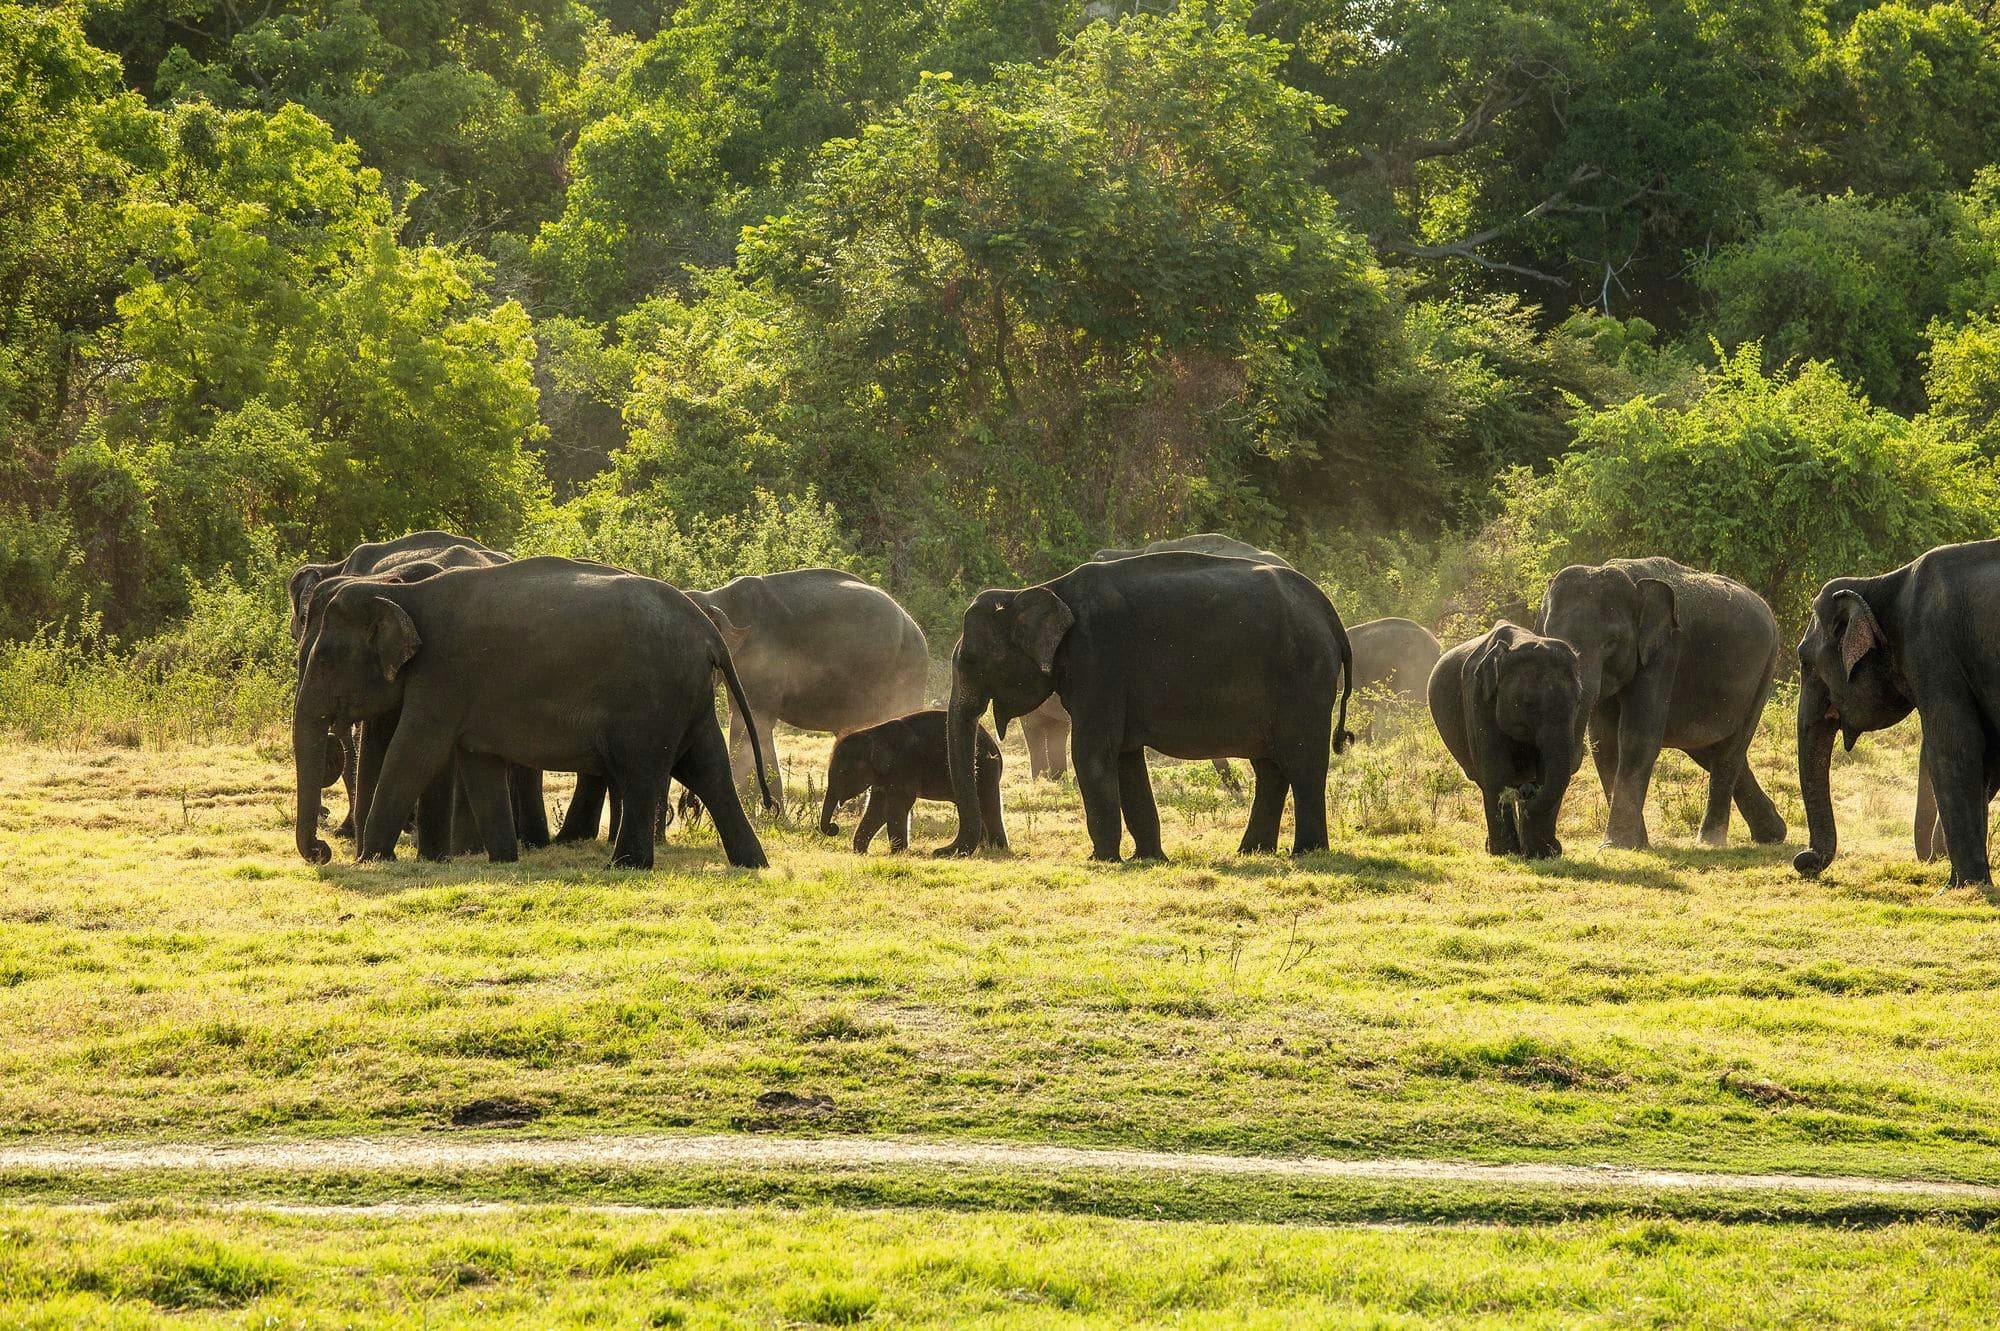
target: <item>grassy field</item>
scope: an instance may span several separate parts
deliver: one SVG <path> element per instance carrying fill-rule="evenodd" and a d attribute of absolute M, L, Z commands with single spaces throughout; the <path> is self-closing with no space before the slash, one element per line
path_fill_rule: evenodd
<path fill-rule="evenodd" d="M 1569 1223 L 1529 1230 L 1488 1227 L 1352 1229 L 1122 1221 L 1083 1217 L 894 1212 L 730 1210 L 661 1215 L 545 1208 L 432 1215 L 218 1210 L 147 1204 L 95 1211 L 0 1205 L 0 1324 L 25 1327 L 133 1326 L 169 1319 L 175 1327 L 411 1326 L 450 1327 L 640 1326 L 1189 1327 L 1987 1327 L 2000 1292 L 2000 1249 L 1985 1235 L 1925 1224 L 1858 1231 L 1657 1221 Z"/>
<path fill-rule="evenodd" d="M 1997 906 L 1907 852 L 1913 734 L 1891 732 L 1835 759 L 1844 856 L 1815 884 L 1788 867 L 1804 833 L 1778 709 L 1757 762 L 1795 829 L 1792 847 L 1699 849 L 1700 775 L 1678 756 L 1663 761 L 1652 810 L 1653 853 L 1598 850 L 1603 798 L 1579 777 L 1558 863 L 1496 862 L 1482 852 L 1475 796 L 1421 723 L 1336 760 L 1333 852 L 1301 860 L 1233 854 L 1245 809 L 1202 764 L 1156 767 L 1171 863 L 1092 866 L 1072 785 L 1028 782 L 1016 747 L 1005 790 L 1015 855 L 954 862 L 852 853 L 800 822 L 763 825 L 773 869 L 729 871 L 705 827 L 675 828 L 653 874 L 606 870 L 603 845 L 530 854 L 519 864 L 303 865 L 290 847 L 288 755 L 279 746 L 10 748 L 0 755 L 0 1142 L 668 1132 L 929 1137 L 1271 1154 L 1617 1164 L 2000 1182 L 2000 1034 L 1989 1014 L 2000 967 Z M 931 1170 L 717 1169 L 659 1175 L 608 1169 L 222 1175 L 1 1173 L 0 1324 L 408 1324 L 686 1324 L 1339 1325 L 1978 1324 L 1997 1291 L 1990 1203 Z M 275 1198 L 323 1203 L 491 1198 L 530 1208 L 450 1215 L 220 1209 Z M 812 798 L 827 741 L 785 737 L 795 799 Z M 539 1207 L 557 1199 L 726 1209 L 686 1217 Z M 921 805 L 915 837 L 926 850 L 952 832 L 948 806 Z M 1313 1229 L 1304 1223 L 1385 1220 L 1417 1229 Z"/>

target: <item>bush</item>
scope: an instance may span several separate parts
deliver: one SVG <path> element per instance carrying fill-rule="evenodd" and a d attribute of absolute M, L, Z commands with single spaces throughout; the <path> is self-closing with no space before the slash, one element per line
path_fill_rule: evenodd
<path fill-rule="evenodd" d="M 1561 564 L 1658 553 L 1742 580 L 1769 600 L 1788 633 L 1802 623 L 1817 588 L 1831 576 L 1883 572 L 1938 544 L 1994 535 L 2000 496 L 1994 465 L 1932 427 L 1874 407 L 1830 365 L 1812 361 L 1790 377 L 1766 375 L 1755 343 L 1730 357 L 1706 377 L 1700 396 L 1683 408 L 1640 398 L 1580 417 L 1578 444 L 1545 478 L 1516 477 L 1507 508 L 1526 589 L 1535 594 Z"/>
<path fill-rule="evenodd" d="M 641 502 L 600 495 L 560 509 L 529 534 L 521 552 L 594 559 L 663 580 L 682 588 L 712 588 L 739 574 L 759 574 L 806 567 L 834 567 L 881 576 L 855 555 L 836 510 L 809 487 L 800 498 L 784 498 L 757 490 L 748 508 L 739 513 L 703 517 L 685 526 Z"/>

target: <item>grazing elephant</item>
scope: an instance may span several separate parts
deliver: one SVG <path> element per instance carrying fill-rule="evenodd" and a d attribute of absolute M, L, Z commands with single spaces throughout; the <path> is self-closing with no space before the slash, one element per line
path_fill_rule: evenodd
<path fill-rule="evenodd" d="M 910 812 L 917 799 L 950 800 L 952 796 L 948 757 L 947 712 L 929 708 L 845 735 L 836 742 L 829 762 L 820 830 L 824 835 L 838 835 L 834 814 L 839 805 L 866 792 L 869 799 L 853 839 L 853 850 L 865 854 L 877 831 L 886 825 L 892 853 L 907 848 Z M 982 725 L 976 733 L 975 775 L 982 818 L 992 844 L 1003 849 L 1007 846 L 999 793 L 1004 761 L 998 744 Z"/>
<path fill-rule="evenodd" d="M 1893 726 L 1915 709 L 1922 722 L 1921 769 L 1928 776 L 1936 822 L 1941 826 L 1954 887 L 1991 882 L 1987 844 L 1988 804 L 2000 788 L 2000 540 L 1937 547 L 1894 571 L 1875 577 L 1841 578 L 1826 583 L 1815 598 L 1811 621 L 1798 647 L 1801 675 L 1797 728 L 1799 775 L 1809 828 L 1809 848 L 1793 858 L 1796 871 L 1815 877 L 1837 854 L 1837 831 L 1831 800 L 1829 767 L 1836 732 L 1850 750 L 1860 734 Z"/>
<path fill-rule="evenodd" d="M 325 599 L 317 594 L 330 579 L 358 576 L 388 577 L 407 583 L 445 568 L 482 567 L 509 562 L 511 557 L 472 539 L 447 532 L 428 530 L 409 534 L 391 541 L 363 543 L 339 563 L 302 565 L 289 580 L 292 637 L 301 645 L 300 664 L 302 668 L 311 607 Z M 514 804 L 518 836 L 531 847 L 545 846 L 550 840 L 540 772 L 519 767 L 510 773 L 510 797 Z M 349 811 L 335 834 L 353 837 L 360 823 L 356 815 L 374 773 L 362 774 L 360 764 L 367 737 L 358 726 L 332 739 L 341 761 Z M 460 821 L 469 824 L 469 812 L 459 800 Z M 455 850 L 471 848 L 463 836 L 455 838 Z M 386 746 L 387 734 L 379 734 L 377 754 Z"/>
<path fill-rule="evenodd" d="M 737 797 L 714 708 L 713 677 L 720 670 L 739 709 L 742 690 L 721 635 L 698 607 L 666 583 L 575 560 L 536 558 L 491 567 L 448 571 L 403 586 L 358 580 L 335 590 L 324 609 L 298 689 L 293 730 L 298 780 L 297 846 L 308 862 L 324 863 L 331 852 L 317 836 L 319 774 L 329 728 L 398 714 L 358 842 L 362 859 L 388 859 L 419 795 L 456 759 L 488 854 L 498 862 L 515 858 L 515 836 L 504 776 L 507 764 L 605 775 L 627 795 L 628 808 L 652 809 L 670 775 L 697 792 L 709 807 L 731 864 L 761 868 L 766 858 Z M 654 854 L 652 818 L 626 817 L 616 831 L 613 864 L 649 868 Z"/>
<path fill-rule="evenodd" d="M 1582 758 L 1584 716 L 1579 656 L 1568 643 L 1507 623 L 1444 653 L 1428 679 L 1427 695 L 1434 722 L 1448 750 L 1482 793 L 1489 853 L 1544 857 L 1563 853 L 1556 829 L 1566 789 Z"/>
<path fill-rule="evenodd" d="M 1732 799 L 1757 843 L 1783 842 L 1785 823 L 1746 760 L 1778 667 L 1780 644 L 1775 619 L 1765 600 L 1740 583 L 1656 557 L 1614 560 L 1599 566 L 1570 565 L 1557 573 L 1542 601 L 1539 632 L 1571 643 L 1580 659 L 1593 756 L 1610 806 L 1606 844 L 1632 849 L 1649 845 L 1643 808 L 1658 755 L 1664 746 L 1686 751 L 1709 775 L 1708 801 L 1699 836 L 1707 846 L 1725 845 Z"/>
<path fill-rule="evenodd" d="M 1056 693 L 1074 721 L 1073 750 L 1094 859 L 1118 861 L 1124 827 L 1131 828 L 1137 858 L 1164 859 L 1144 750 L 1190 759 L 1242 756 L 1251 759 L 1257 783 L 1242 851 L 1274 851 L 1287 790 L 1296 796 L 1295 854 L 1327 847 L 1325 788 L 1330 740 L 1338 753 L 1350 738 L 1344 727 L 1353 666 L 1344 626 L 1320 587 L 1290 569 L 1201 554 L 1165 553 L 1085 565 L 1028 589 L 983 590 L 967 609 L 953 658 L 948 759 L 960 822 L 956 839 L 938 854 L 967 854 L 995 839 L 981 812 L 973 756 L 977 721 L 990 704 L 1002 739 L 1007 724 Z"/>
<path fill-rule="evenodd" d="M 1024 738 L 1029 756 L 1031 779 L 1058 779 L 1068 769 L 1068 746 L 1072 725 L 1070 717 L 1057 696 L 1052 694 L 1040 706 L 1020 718 Z"/>
<path fill-rule="evenodd" d="M 1100 548 L 1093 556 L 1093 561 L 1102 562 L 1144 554 L 1180 552 L 1208 554 L 1223 557 L 1241 558 L 1285 568 L 1293 567 L 1281 557 L 1271 552 L 1219 533 L 1202 533 L 1188 536 L 1155 541 L 1139 549 Z"/>

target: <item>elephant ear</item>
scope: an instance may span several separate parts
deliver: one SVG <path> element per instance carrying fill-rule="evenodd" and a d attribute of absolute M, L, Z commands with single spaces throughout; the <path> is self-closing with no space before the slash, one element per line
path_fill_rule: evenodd
<path fill-rule="evenodd" d="M 1861 660 L 1871 651 L 1886 644 L 1887 640 L 1867 601 L 1855 590 L 1842 590 L 1833 596 L 1831 606 L 1840 609 L 1843 623 L 1839 636 L 1842 663 L 1848 678 L 1852 678 Z"/>
<path fill-rule="evenodd" d="M 1035 660 L 1041 673 L 1046 675 L 1052 672 L 1054 658 L 1063 638 L 1074 624 L 1074 615 L 1068 606 L 1052 591 L 1042 586 L 1023 591 L 1015 600 L 1012 630 L 1014 641 Z"/>
<path fill-rule="evenodd" d="M 1672 634 L 1680 629 L 1675 592 L 1671 586 L 1662 580 L 1648 577 L 1637 580 L 1640 602 L 1638 653 L 1641 663 L 1651 663 L 1669 642 Z"/>
<path fill-rule="evenodd" d="M 1497 632 L 1489 635 L 1488 641 L 1473 654 L 1467 667 L 1471 682 L 1471 694 L 1483 706 L 1490 706 L 1496 701 L 1500 682 L 1500 662 L 1506 648 Z"/>
<path fill-rule="evenodd" d="M 303 633 L 307 607 L 314 590 L 322 580 L 322 571 L 314 565 L 305 565 L 296 570 L 290 580 L 288 591 L 291 607 L 290 631 L 296 641 Z"/>
<path fill-rule="evenodd" d="M 370 600 L 369 642 L 385 680 L 391 682 L 421 647 L 421 639 L 413 622 L 405 610 L 393 600 L 378 596 Z"/>

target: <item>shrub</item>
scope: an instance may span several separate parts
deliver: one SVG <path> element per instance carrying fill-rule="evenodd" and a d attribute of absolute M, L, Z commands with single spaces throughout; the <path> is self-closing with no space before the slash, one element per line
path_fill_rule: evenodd
<path fill-rule="evenodd" d="M 1755 343 L 1740 350 L 1706 377 L 1700 396 L 1683 408 L 1641 398 L 1581 416 L 1577 447 L 1543 478 L 1517 478 L 1507 508 L 1534 593 L 1561 564 L 1658 553 L 1739 579 L 1767 597 L 1788 631 L 1800 624 L 1818 587 L 1829 577 L 1885 571 L 1938 544 L 1994 535 L 2000 495 L 1994 465 L 1932 427 L 1874 407 L 1830 365 L 1812 361 L 1790 377 L 1766 375 Z"/>

